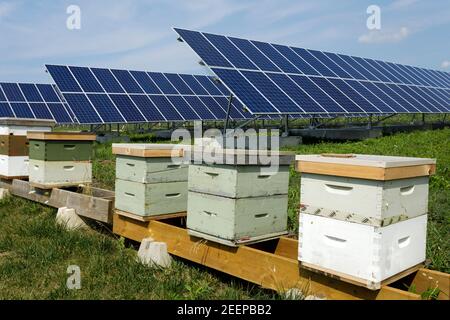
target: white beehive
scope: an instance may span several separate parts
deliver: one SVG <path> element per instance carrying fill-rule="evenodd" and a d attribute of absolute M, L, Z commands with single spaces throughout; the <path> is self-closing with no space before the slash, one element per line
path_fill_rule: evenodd
<path fill-rule="evenodd" d="M 302 213 L 300 217 L 299 238 L 299 259 L 302 266 L 313 270 L 335 275 L 351 282 L 365 286 L 371 289 L 379 289 L 383 281 L 397 274 L 424 262 L 426 249 L 426 237 L 427 215 L 423 215 L 383 227 L 377 227 Z"/>
<path fill-rule="evenodd" d="M 421 215 L 426 214 L 428 210 L 428 189 L 429 175 L 435 171 L 435 160 L 429 159 L 382 156 L 356 155 L 339 156 L 305 155 L 296 156 L 297 168 L 301 173 L 301 212 L 376 226 L 384 226 Z"/>
<path fill-rule="evenodd" d="M 28 168 L 29 160 L 28 156 L 14 156 L 0 155 L 0 176 L 7 177 L 21 177 L 28 176 Z"/>
<path fill-rule="evenodd" d="M 29 177 L 28 166 L 29 161 L 28 152 L 28 142 L 26 138 L 28 131 L 46 132 L 50 132 L 55 123 L 53 120 L 20 119 L 12 118 L 0 118 L 0 176 L 8 179 Z"/>
<path fill-rule="evenodd" d="M 8 135 L 10 134 L 26 136 L 28 131 L 51 132 L 52 128 L 55 124 L 55 121 L 51 120 L 26 119 L 7 118 L 0 118 L 0 135 Z"/>

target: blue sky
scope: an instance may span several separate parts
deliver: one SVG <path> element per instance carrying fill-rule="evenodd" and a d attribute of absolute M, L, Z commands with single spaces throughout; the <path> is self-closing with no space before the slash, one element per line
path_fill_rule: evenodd
<path fill-rule="evenodd" d="M 170 72 L 208 74 L 207 70 L 198 64 L 198 58 L 187 45 L 176 41 L 174 26 L 277 43 L 373 58 L 443 70 L 450 72 L 450 0 L 396 0 L 392 1 L 334 0 L 291 1 L 287 0 L 92 0 L 18 0 L 10 1 L 0 0 L 0 81 L 21 82 L 51 82 L 49 75 L 44 72 L 44 63 L 80 65 Z M 366 22 L 368 15 L 365 10 L 371 3 L 381 7 L 381 30 L 367 30 Z M 81 30 L 70 30 L 66 28 L 67 7 L 73 4 L 81 7 Z"/>

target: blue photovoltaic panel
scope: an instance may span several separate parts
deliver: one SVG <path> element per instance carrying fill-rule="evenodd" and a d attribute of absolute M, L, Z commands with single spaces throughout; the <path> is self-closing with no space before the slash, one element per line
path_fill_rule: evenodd
<path fill-rule="evenodd" d="M 111 70 L 114 75 L 116 78 L 120 83 L 127 93 L 143 93 L 143 91 L 140 87 L 138 83 L 137 83 L 129 72 L 125 70 Z"/>
<path fill-rule="evenodd" d="M 10 103 L 10 105 L 13 110 L 13 111 L 17 118 L 24 118 L 31 119 L 35 119 L 35 117 L 28 104 L 24 102 L 12 102 L 14 103 Z"/>
<path fill-rule="evenodd" d="M 203 88 L 201 84 L 197 81 L 193 75 L 179 75 L 194 93 L 196 95 L 209 95 L 205 88 Z"/>
<path fill-rule="evenodd" d="M 54 88 L 51 84 L 14 83 L 0 83 L 0 102 L 1 104 L 0 117 L 22 118 L 33 119 L 54 120 L 58 123 L 72 123 L 73 121 Z M 54 103 L 59 103 L 60 107 L 53 107 L 54 113 L 50 108 L 50 104 Z"/>
<path fill-rule="evenodd" d="M 146 122 L 146 120 L 141 113 L 134 104 L 129 96 L 125 94 L 114 94 L 110 95 L 111 99 L 114 103 L 114 104 L 121 113 L 127 122 Z M 108 122 L 114 122 L 107 119 L 104 119 Z"/>
<path fill-rule="evenodd" d="M 124 90 L 109 69 L 95 68 L 91 68 L 92 73 L 93 73 L 106 91 L 106 92 L 111 93 L 124 93 L 125 91 Z M 61 92 L 65 92 L 66 90 L 59 86 L 59 79 L 54 77 L 55 82 L 59 88 Z M 53 78 L 53 74 L 49 68 L 49 71 Z M 83 79 L 79 79 L 79 81 L 83 81 Z M 47 68 L 49 67 L 48 65 Z"/>
<path fill-rule="evenodd" d="M 47 66 L 50 73 L 53 77 L 52 70 L 71 70 L 70 74 L 83 90 L 79 95 L 75 95 L 71 92 L 60 91 L 65 99 L 77 122 L 89 124 L 114 123 L 161 122 L 170 121 L 221 120 L 225 118 L 224 112 L 216 102 L 215 98 L 229 99 L 230 93 L 222 83 L 208 76 L 124 70 L 66 66 Z M 244 114 L 233 104 L 230 110 L 231 119 L 246 119 L 251 117 L 250 113 Z M 42 94 L 49 96 L 48 88 L 42 88 Z M 55 80 L 57 86 L 59 86 L 58 76 Z M 65 83 L 64 79 L 59 79 Z"/>
<path fill-rule="evenodd" d="M 92 105 L 98 112 L 99 116 L 111 123 L 116 123 L 124 122 L 124 119 L 111 100 L 108 95 L 104 94 L 87 94 L 87 96 L 90 101 Z"/>
<path fill-rule="evenodd" d="M 148 72 L 148 74 L 151 78 L 157 85 L 161 91 L 165 94 L 177 94 L 177 90 L 174 87 L 167 79 L 164 75 L 165 74 L 154 72 Z"/>
<path fill-rule="evenodd" d="M 15 116 L 10 107 L 8 103 L 4 102 L 0 102 L 0 117 L 15 117 Z"/>
<path fill-rule="evenodd" d="M 32 84 L 26 83 L 28 84 L 19 84 L 19 86 L 27 101 L 30 102 L 43 102 L 43 99 L 40 94 L 37 88 L 34 84 Z"/>
<path fill-rule="evenodd" d="M 161 122 L 166 121 L 166 119 L 161 112 L 154 104 L 147 95 L 131 95 L 131 98 L 135 104 L 141 111 L 142 113 L 148 121 L 157 122 Z"/>
<path fill-rule="evenodd" d="M 153 81 L 146 72 L 142 71 L 130 71 L 131 74 L 136 80 L 139 84 L 142 89 L 148 94 L 161 94 L 161 92 L 154 82 Z"/>
<path fill-rule="evenodd" d="M 18 84 L 16 83 L 0 83 L 3 89 L 3 91 L 8 101 L 13 102 L 22 102 L 26 101 L 24 96 L 21 91 Z"/>
<path fill-rule="evenodd" d="M 177 93 L 185 95 L 192 95 L 194 94 L 192 90 L 188 87 L 181 77 L 177 74 L 166 74 L 166 77 L 172 85 L 176 89 Z"/>
<path fill-rule="evenodd" d="M 166 96 L 160 95 L 151 95 L 153 96 L 149 96 L 150 100 L 155 104 L 153 105 L 157 105 L 160 111 L 164 116 L 167 119 L 172 119 L 169 121 L 181 121 L 184 119 L 174 107 L 167 98 Z"/>
<path fill-rule="evenodd" d="M 53 117 L 45 103 L 33 103 L 29 105 L 32 111 L 36 118 L 41 119 L 46 119 L 53 120 Z"/>
<path fill-rule="evenodd" d="M 78 79 L 78 82 L 81 86 L 84 92 L 90 92 L 103 93 L 104 91 L 102 87 L 98 81 L 96 79 L 94 75 L 89 69 L 78 67 L 71 67 L 69 68 L 74 76 Z"/>
<path fill-rule="evenodd" d="M 434 90 L 450 90 L 450 73 L 425 69 L 382 61 L 263 42 L 175 28 L 181 39 L 189 45 L 245 107 L 251 114 L 342 114 L 347 116 L 358 115 L 404 113 L 437 113 L 448 112 L 449 105 L 448 98 L 442 99 L 442 95 L 447 96 L 448 92 L 440 92 L 441 98 Z"/>
<path fill-rule="evenodd" d="M 58 82 L 58 87 L 61 91 L 68 92 L 81 92 L 82 90 L 75 79 L 68 67 L 64 66 L 58 66 L 50 65 L 46 68 L 51 74 L 53 79 Z"/>

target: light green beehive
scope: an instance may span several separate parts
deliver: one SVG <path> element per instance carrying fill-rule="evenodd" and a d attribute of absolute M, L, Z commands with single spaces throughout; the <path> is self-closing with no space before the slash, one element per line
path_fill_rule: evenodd
<path fill-rule="evenodd" d="M 141 183 L 117 179 L 115 191 L 115 205 L 116 209 L 141 216 L 148 216 L 183 212 L 186 211 L 187 201 L 187 181 L 179 182 L 158 183 L 150 184 Z"/>
<path fill-rule="evenodd" d="M 189 234 L 231 246 L 265 240 L 280 236 L 287 233 L 287 214 L 288 198 L 289 166 L 293 159 L 293 154 L 272 152 L 271 156 L 278 164 L 272 163 L 271 169 L 259 159 L 259 153 L 255 151 L 243 150 L 223 150 L 224 157 L 221 161 L 216 159 L 214 163 L 201 162 L 189 165 L 189 177 L 188 212 L 187 225 Z M 245 157 L 237 157 L 243 153 Z M 193 159 L 199 159 L 194 155 Z"/>
<path fill-rule="evenodd" d="M 188 165 L 182 163 L 184 152 L 188 147 L 169 144 L 113 144 L 113 153 L 117 155 L 116 162 L 116 183 L 115 190 L 116 194 L 115 205 L 117 212 L 124 212 L 128 214 L 146 217 L 185 212 L 187 208 L 187 193 Z"/>

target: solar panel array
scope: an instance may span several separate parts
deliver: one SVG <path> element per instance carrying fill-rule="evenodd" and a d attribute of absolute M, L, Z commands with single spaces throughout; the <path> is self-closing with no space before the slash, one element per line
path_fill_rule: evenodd
<path fill-rule="evenodd" d="M 450 113 L 450 73 L 398 64 L 376 60 L 280 45 L 176 28 L 175 30 L 183 41 L 187 43 L 251 113 L 256 114 L 379 114 L 413 113 Z"/>
<path fill-rule="evenodd" d="M 193 121 L 194 120 L 221 120 L 225 118 L 230 93 L 224 85 L 209 76 L 124 70 L 73 66 L 47 65 L 47 69 L 76 118 L 77 122 L 85 124 L 124 123 Z M 248 112 L 244 112 L 244 108 L 238 99 L 233 99 L 230 114 L 231 119 L 246 119 L 253 116 Z"/>
<path fill-rule="evenodd" d="M 58 123 L 73 123 L 72 118 L 67 109 L 65 104 L 57 92 L 57 89 L 51 84 L 13 83 L 0 83 L 0 117 L 31 119 L 43 119 L 54 120 Z"/>

